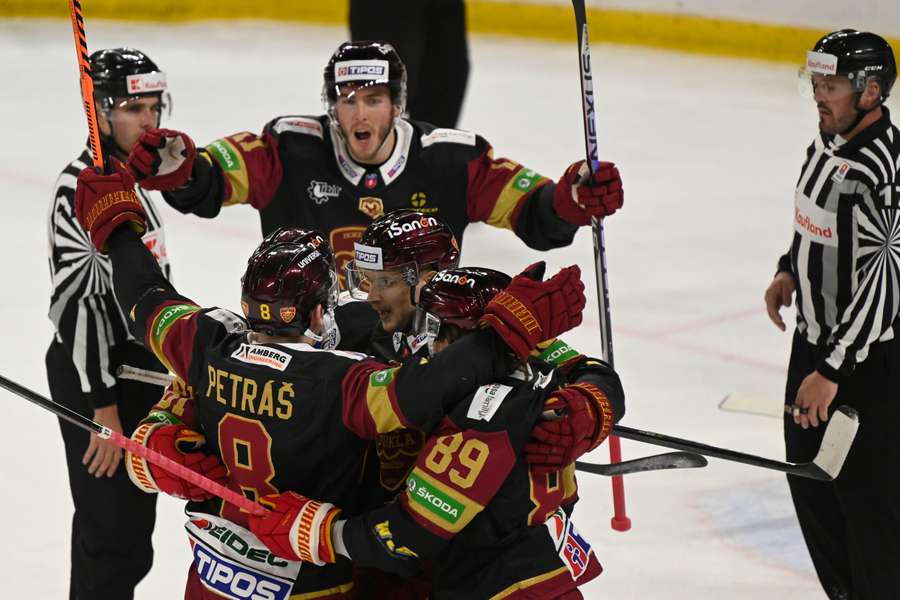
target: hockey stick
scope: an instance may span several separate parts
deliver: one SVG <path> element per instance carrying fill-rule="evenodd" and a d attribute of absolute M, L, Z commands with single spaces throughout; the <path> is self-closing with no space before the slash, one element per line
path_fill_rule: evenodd
<path fill-rule="evenodd" d="M 660 470 L 704 467 L 709 463 L 702 455 L 686 452 L 673 452 L 646 457 L 610 464 L 599 464 L 576 461 L 576 469 L 580 471 L 607 476 L 614 476 Z"/>
<path fill-rule="evenodd" d="M 590 53 L 586 15 L 584 0 L 572 0 L 575 16 L 579 53 L 579 68 L 581 85 L 586 157 L 588 166 L 592 173 L 596 170 L 598 161 L 596 113 L 594 109 L 594 101 Z M 614 362 L 606 264 L 604 231 L 602 221 L 592 217 L 593 244 L 595 259 L 595 271 L 599 312 L 601 340 L 603 344 L 603 359 L 613 368 Z M 628 531 L 631 527 L 631 522 L 626 514 L 624 488 L 624 484 L 621 476 L 613 476 L 612 487 L 614 514 L 610 525 L 616 531 Z M 611 463 L 621 463 L 621 447 L 619 439 L 616 435 L 610 435 L 608 441 Z"/>
<path fill-rule="evenodd" d="M 268 513 L 263 506 L 159 453 L 135 442 L 128 437 L 101 425 L 74 411 L 34 392 L 0 375 L 0 386 L 13 393 L 52 412 L 64 420 L 101 438 L 110 440 L 116 446 L 137 455 L 175 475 L 236 506 L 253 515 L 262 516 Z"/>
<path fill-rule="evenodd" d="M 791 408 L 772 398 L 750 393 L 735 392 L 728 395 L 719 403 L 718 408 L 723 411 L 737 413 L 781 418 L 784 413 L 783 406 L 789 413 Z"/>
<path fill-rule="evenodd" d="M 808 463 L 798 463 L 782 462 L 731 450 L 716 447 L 693 441 L 617 425 L 612 428 L 621 437 L 637 441 L 694 453 L 706 456 L 778 471 L 802 477 L 824 481 L 832 481 L 838 476 L 853 442 L 859 425 L 858 416 L 855 410 L 847 406 L 840 406 L 830 418 L 819 450 L 813 461 Z"/>
<path fill-rule="evenodd" d="M 165 387 L 169 385 L 175 380 L 175 376 L 168 373 L 162 373 L 155 371 L 139 368 L 128 365 L 120 365 L 115 372 L 118 379 L 132 380 L 154 385 Z"/>
<path fill-rule="evenodd" d="M 76 0 L 69 0 L 69 8 L 72 22 L 76 56 L 79 68 L 81 92 L 88 124 L 89 134 L 89 143 L 95 169 L 100 173 L 104 168 L 104 159 L 101 146 L 94 99 L 94 89 L 85 32 L 84 19 L 80 2 Z"/>

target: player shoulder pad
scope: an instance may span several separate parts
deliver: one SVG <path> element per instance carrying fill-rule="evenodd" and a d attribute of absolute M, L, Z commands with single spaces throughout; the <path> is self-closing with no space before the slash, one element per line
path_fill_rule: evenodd
<path fill-rule="evenodd" d="M 436 128 L 428 132 L 424 133 L 420 139 L 422 149 L 427 148 L 435 144 L 448 143 L 470 146 L 476 146 L 476 134 L 472 132 L 463 130 L 447 128 Z"/>
<path fill-rule="evenodd" d="M 298 133 L 324 139 L 324 127 L 319 118 L 308 116 L 285 116 L 274 119 L 266 128 L 277 136 L 286 133 Z"/>

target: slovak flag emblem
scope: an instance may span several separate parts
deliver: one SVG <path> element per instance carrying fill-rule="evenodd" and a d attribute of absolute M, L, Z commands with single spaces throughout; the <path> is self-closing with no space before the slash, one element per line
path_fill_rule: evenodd
<path fill-rule="evenodd" d="M 587 567 L 592 550 L 590 544 L 579 534 L 570 521 L 567 530 L 562 552 L 563 557 L 569 567 L 573 577 L 576 581 L 583 574 Z"/>
<path fill-rule="evenodd" d="M 378 175 L 375 173 L 368 173 L 365 178 L 364 184 L 367 189 L 373 189 L 377 186 L 378 180 Z"/>

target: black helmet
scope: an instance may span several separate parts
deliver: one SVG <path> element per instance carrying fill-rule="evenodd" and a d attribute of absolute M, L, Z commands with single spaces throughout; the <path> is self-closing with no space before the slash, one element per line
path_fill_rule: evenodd
<path fill-rule="evenodd" d="M 387 85 L 390 89 L 392 102 L 400 107 L 401 113 L 406 113 L 407 77 L 405 65 L 392 45 L 384 41 L 355 41 L 342 43 L 333 54 L 324 70 L 323 102 L 330 113 L 337 99 L 340 84 L 355 83 L 362 86 L 377 85 Z"/>
<path fill-rule="evenodd" d="M 113 98 L 166 93 L 166 76 L 146 54 L 133 48 L 115 48 L 96 51 L 90 58 L 95 100 L 100 108 L 106 109 L 111 107 Z"/>
<path fill-rule="evenodd" d="M 897 75 L 896 64 L 892 49 L 886 40 L 877 34 L 849 29 L 845 29 L 827 34 L 818 40 L 813 49 L 807 56 L 807 70 L 814 72 L 835 75 L 846 75 L 853 84 L 856 91 L 861 93 L 870 77 L 877 79 L 881 88 L 882 102 L 888 97 Z"/>

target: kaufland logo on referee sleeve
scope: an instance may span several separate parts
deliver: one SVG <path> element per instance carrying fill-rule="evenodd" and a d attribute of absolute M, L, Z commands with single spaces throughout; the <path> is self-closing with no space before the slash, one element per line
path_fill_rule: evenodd
<path fill-rule="evenodd" d="M 389 66 L 387 60 L 355 60 L 353 61 L 340 61 L 335 64 L 335 82 L 339 84 L 344 82 L 353 81 L 368 80 L 372 81 L 379 80 L 387 80 Z"/>

